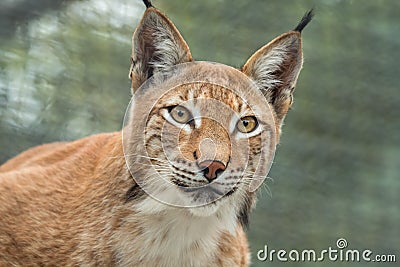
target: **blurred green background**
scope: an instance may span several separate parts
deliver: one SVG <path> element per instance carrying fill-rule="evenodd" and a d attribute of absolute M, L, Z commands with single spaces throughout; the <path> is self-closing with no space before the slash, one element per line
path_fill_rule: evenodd
<path fill-rule="evenodd" d="M 271 249 L 313 249 L 320 250 L 334 247 L 338 237 L 346 238 L 350 249 L 371 249 L 374 253 L 395 254 L 400 262 L 400 96 L 399 92 L 400 30 L 400 0 L 272 0 L 268 1 L 218 0 L 189 1 L 181 0 L 156 0 L 152 3 L 166 13 L 178 27 L 187 41 L 196 59 L 214 61 L 240 67 L 254 51 L 275 37 L 293 28 L 307 9 L 315 7 L 316 18 L 303 32 L 305 64 L 299 79 L 295 95 L 295 103 L 286 120 L 282 137 L 270 175 L 275 182 L 267 182 L 272 195 L 262 189 L 257 207 L 253 213 L 248 234 L 253 255 L 253 266 L 365 266 L 365 263 L 321 262 L 317 263 L 301 262 L 293 263 L 259 262 L 255 253 L 266 245 Z M 1 0 L 0 10 L 0 163 L 34 145 L 59 140 L 74 140 L 94 133 L 120 130 L 125 109 L 130 99 L 128 73 L 130 61 L 131 36 L 145 8 L 140 0 L 34 0 Z M 393 263 L 369 263 L 368 266 L 399 266 Z"/>

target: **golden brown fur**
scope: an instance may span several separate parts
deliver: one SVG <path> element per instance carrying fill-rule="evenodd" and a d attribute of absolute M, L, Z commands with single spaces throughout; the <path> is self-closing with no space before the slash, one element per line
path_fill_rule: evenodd
<path fill-rule="evenodd" d="M 109 224 L 115 216 L 110 211 L 124 199 L 124 190 L 133 183 L 125 167 L 119 133 L 94 136 L 70 143 L 60 143 L 41 146 L 30 150 L 11 160 L 0 167 L 0 213 L 3 217 L 0 221 L 0 263 L 24 266 L 28 264 L 39 265 L 40 263 L 54 265 L 61 265 L 67 262 L 79 264 L 83 264 L 83 259 L 87 258 L 89 262 L 106 264 L 112 260 L 112 252 L 100 248 L 105 245 L 103 241 L 112 233 L 105 232 L 105 224 Z M 100 207 L 95 199 L 103 199 L 104 203 Z M 83 240 L 81 236 L 85 236 L 88 240 Z"/>

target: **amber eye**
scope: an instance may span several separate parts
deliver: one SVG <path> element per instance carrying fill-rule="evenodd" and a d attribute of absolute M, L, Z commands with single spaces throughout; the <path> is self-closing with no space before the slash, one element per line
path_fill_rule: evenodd
<path fill-rule="evenodd" d="M 171 116 L 176 122 L 184 124 L 190 121 L 192 117 L 190 111 L 186 108 L 182 106 L 176 106 L 170 110 L 170 114 Z"/>
<path fill-rule="evenodd" d="M 249 133 L 253 131 L 257 128 L 258 124 L 258 123 L 257 119 L 253 116 L 247 116 L 240 119 L 237 124 L 237 128 L 240 132 L 245 133 Z"/>

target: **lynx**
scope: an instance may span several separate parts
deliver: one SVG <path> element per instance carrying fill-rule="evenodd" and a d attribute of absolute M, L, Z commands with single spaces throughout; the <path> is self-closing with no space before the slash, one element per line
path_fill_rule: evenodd
<path fill-rule="evenodd" d="M 129 75 L 131 80 L 133 97 L 127 113 L 122 131 L 95 135 L 76 141 L 47 144 L 31 149 L 8 161 L 0 167 L 0 266 L 7 266 L 214 266 L 250 266 L 250 254 L 244 230 L 248 222 L 248 216 L 255 203 L 257 189 L 267 174 L 286 113 L 292 104 L 294 89 L 302 64 L 301 32 L 312 18 L 312 11 L 307 12 L 296 28 L 278 37 L 254 53 L 240 70 L 222 64 L 194 61 L 186 43 L 172 22 L 148 1 L 144 1 L 147 8 L 133 36 L 133 45 Z"/>

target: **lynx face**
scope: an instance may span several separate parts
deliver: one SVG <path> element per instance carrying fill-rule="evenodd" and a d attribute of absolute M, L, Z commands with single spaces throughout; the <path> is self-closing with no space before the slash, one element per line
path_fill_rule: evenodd
<path fill-rule="evenodd" d="M 136 182 L 153 200 L 173 206 L 188 207 L 191 213 L 199 215 L 210 215 L 224 206 L 234 210 L 238 214 L 246 214 L 254 201 L 254 192 L 266 177 L 270 167 L 283 120 L 292 102 L 292 95 L 302 63 L 300 32 L 311 18 L 311 13 L 307 14 L 294 31 L 282 35 L 257 51 L 247 62 L 240 71 L 221 64 L 193 61 L 188 46 L 170 20 L 150 5 L 133 36 L 132 66 L 129 75 L 132 81 L 133 98 L 125 119 L 124 130 L 124 148 L 127 164 Z"/>
<path fill-rule="evenodd" d="M 221 203 L 231 203 L 231 205 L 241 207 L 246 202 L 251 202 L 253 193 L 266 177 L 275 151 L 276 135 L 276 123 L 269 104 L 257 86 L 245 75 L 239 71 L 221 64 L 202 62 L 182 64 L 156 75 L 135 92 L 130 111 L 130 116 L 126 121 L 124 136 L 126 151 L 136 151 L 127 155 L 128 165 L 138 184 L 150 195 L 161 202 L 175 206 L 190 207 L 195 214 L 216 211 Z"/>

